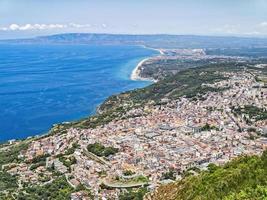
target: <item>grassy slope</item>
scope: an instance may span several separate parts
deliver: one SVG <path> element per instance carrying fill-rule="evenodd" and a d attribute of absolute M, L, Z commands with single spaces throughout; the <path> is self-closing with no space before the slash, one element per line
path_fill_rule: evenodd
<path fill-rule="evenodd" d="M 267 199 L 267 151 L 265 151 L 261 157 L 255 156 L 244 156 L 232 161 L 221 167 L 215 166 L 210 166 L 209 171 L 206 171 L 197 176 L 190 176 L 178 182 L 160 187 L 153 199 L 162 200 L 217 200 L 221 199 L 226 200 L 262 200 Z"/>

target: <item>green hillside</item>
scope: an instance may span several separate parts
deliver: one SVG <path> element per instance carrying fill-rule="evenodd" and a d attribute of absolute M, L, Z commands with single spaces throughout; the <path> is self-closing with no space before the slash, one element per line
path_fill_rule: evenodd
<path fill-rule="evenodd" d="M 196 176 L 190 176 L 185 178 L 180 181 L 160 187 L 154 195 L 152 199 L 163 200 L 233 200 L 267 200 L 267 150 L 260 156 L 244 156 L 234 160 L 221 167 L 211 164 L 208 171 L 202 172 Z"/>

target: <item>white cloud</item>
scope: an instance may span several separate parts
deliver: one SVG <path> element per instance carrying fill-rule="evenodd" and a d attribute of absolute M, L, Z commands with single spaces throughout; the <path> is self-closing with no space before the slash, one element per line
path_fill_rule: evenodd
<path fill-rule="evenodd" d="M 21 25 L 15 24 L 11 24 L 7 27 L 1 27 L 0 30 L 5 31 L 20 31 L 37 30 L 41 30 L 54 29 L 58 29 L 67 28 L 67 25 L 61 24 L 29 24 Z"/>
<path fill-rule="evenodd" d="M 10 25 L 6 27 L 0 27 L 0 31 L 20 31 L 39 30 L 44 30 L 59 29 L 63 29 L 67 28 L 74 29 L 86 29 L 94 27 L 98 27 L 105 28 L 108 26 L 105 24 L 94 25 L 88 24 L 79 24 L 75 23 L 61 24 L 27 24 L 23 25 L 15 24 L 10 24 Z"/>
<path fill-rule="evenodd" d="M 16 24 L 11 24 L 9 27 L 10 30 L 18 30 L 20 27 Z M 6 29 L 8 29 L 7 27 Z"/>

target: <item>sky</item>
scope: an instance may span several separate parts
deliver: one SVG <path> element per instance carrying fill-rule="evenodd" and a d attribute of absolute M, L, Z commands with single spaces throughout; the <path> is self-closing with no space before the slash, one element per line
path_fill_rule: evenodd
<path fill-rule="evenodd" d="M 227 35 L 255 37 L 267 37 L 267 0 L 0 0 L 0 39 L 15 38 L 24 38 L 45 35 L 74 32 L 91 33 L 109 33 L 132 34 L 182 34 L 205 35 Z"/>

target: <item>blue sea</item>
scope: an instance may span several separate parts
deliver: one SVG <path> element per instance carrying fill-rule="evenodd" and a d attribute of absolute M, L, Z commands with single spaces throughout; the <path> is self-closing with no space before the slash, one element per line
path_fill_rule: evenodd
<path fill-rule="evenodd" d="M 78 45 L 28 45 L 22 44 L 16 45 L 0 45 L 0 141 L 5 141 L 11 139 L 21 139 L 26 137 L 45 133 L 50 129 L 53 124 L 68 121 L 76 120 L 94 114 L 98 105 L 106 99 L 110 95 L 137 88 L 144 87 L 152 83 L 141 81 L 134 81 L 130 80 L 130 75 L 132 71 L 142 59 L 158 54 L 158 52 L 140 47 L 132 46 L 100 46 Z"/>

